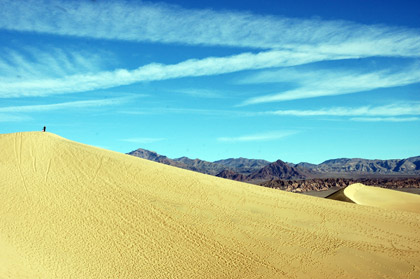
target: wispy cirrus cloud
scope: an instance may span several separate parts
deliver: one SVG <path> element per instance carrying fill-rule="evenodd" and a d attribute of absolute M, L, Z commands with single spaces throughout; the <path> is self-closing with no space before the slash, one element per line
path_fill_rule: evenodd
<path fill-rule="evenodd" d="M 28 113 L 47 112 L 51 111 L 77 109 L 92 108 L 96 108 L 108 106 L 115 106 L 123 104 L 128 102 L 134 98 L 132 97 L 123 97 L 119 98 L 99 99 L 94 100 L 76 101 L 58 103 L 48 104 L 32 105 L 12 106 L 8 106 L 0 107 L 0 122 L 18 122 L 27 121 L 33 118 L 27 115 Z"/>
<path fill-rule="evenodd" d="M 220 91 L 206 89 L 200 88 L 183 88 L 185 89 L 172 90 L 173 93 L 177 93 L 187 95 L 192 97 L 205 98 L 224 98 L 225 96 L 224 92 L 220 92 Z"/>
<path fill-rule="evenodd" d="M 409 103 L 398 102 L 398 103 L 379 106 L 344 107 L 333 107 L 310 110 L 285 110 L 263 111 L 224 110 L 210 109 L 186 108 L 168 108 L 160 107 L 152 108 L 148 107 L 139 109 L 135 111 L 121 111 L 118 113 L 140 115 L 167 114 L 180 114 L 203 115 L 229 117 L 254 117 L 277 116 L 313 117 L 321 116 L 348 117 L 353 117 L 349 120 L 356 121 L 386 121 L 390 122 L 405 121 L 416 121 L 418 118 L 413 116 L 420 116 L 420 102 L 407 102 Z M 410 117 L 402 117 L 404 116 L 412 116 Z"/>
<path fill-rule="evenodd" d="M 401 103 L 378 106 L 347 107 L 336 107 L 326 108 L 315 110 L 280 110 L 265 112 L 269 115 L 290 116 L 307 117 L 314 116 L 345 116 L 349 117 L 360 116 L 365 118 L 363 119 L 367 119 L 367 117 L 376 117 L 380 116 L 385 117 L 408 116 L 413 116 L 420 115 L 420 102 L 413 102 L 409 103 Z"/>
<path fill-rule="evenodd" d="M 104 63 L 107 59 L 97 51 L 95 53 L 84 51 L 71 51 L 53 47 L 45 47 L 41 49 L 27 46 L 17 49 L 6 48 L 0 49 L 0 82 L 4 85 L 10 83 L 49 78 L 58 78 L 81 73 L 91 73 L 100 71 Z"/>
<path fill-rule="evenodd" d="M 283 92 L 250 98 L 241 103 L 240 105 L 246 105 L 293 100 L 326 96 L 331 96 L 355 93 L 360 92 L 383 88 L 402 86 L 420 82 L 420 68 L 417 62 L 405 68 L 397 71 L 391 69 L 367 72 L 359 70 L 348 70 L 344 71 L 340 70 L 327 70 L 300 71 L 285 69 L 274 71 L 260 73 L 245 79 L 240 82 L 245 83 L 256 83 L 292 81 L 298 84 L 297 88 Z"/>
<path fill-rule="evenodd" d="M 256 134 L 246 135 L 234 137 L 221 137 L 217 138 L 218 141 L 223 142 L 246 142 L 265 141 L 269 141 L 278 140 L 298 133 L 298 131 L 270 131 L 272 132 L 268 132 Z"/>
<path fill-rule="evenodd" d="M 420 57 L 420 32 L 414 29 L 381 25 L 366 25 L 345 21 L 328 21 L 317 19 L 296 19 L 274 16 L 264 16 L 243 12 L 184 9 L 177 6 L 144 2 L 28 0 L 23 6 L 19 1 L 3 0 L 0 4 L 0 29 L 58 35 L 141 42 L 173 43 L 189 45 L 224 46 L 242 47 L 259 49 L 260 53 L 249 52 L 223 57 L 209 57 L 202 59 L 191 59 L 169 65 L 154 63 L 140 66 L 135 70 L 123 69 L 105 71 L 99 66 L 102 57 L 89 54 L 65 52 L 59 49 L 37 53 L 36 49 L 28 49 L 26 54 L 12 50 L 0 57 L 0 98 L 32 96 L 45 96 L 103 89 L 147 81 L 226 74 L 240 71 L 292 66 L 321 61 L 376 56 Z M 380 88 L 404 85 L 417 82 L 418 70 L 413 70 L 407 73 L 394 74 L 383 71 L 374 73 L 351 73 L 345 76 L 331 75 L 339 86 L 333 86 L 331 82 L 305 83 L 303 87 L 285 92 L 248 99 L 241 105 L 352 93 Z M 185 91 L 192 96 L 210 97 L 210 92 Z"/>
<path fill-rule="evenodd" d="M 0 113 L 0 122 L 20 122 L 30 120 L 31 118 L 27 116 L 19 115 L 10 114 Z"/>
<path fill-rule="evenodd" d="M 228 117 L 250 117 L 266 115 L 266 112 L 260 112 L 237 110 L 230 110 L 212 109 L 190 108 L 185 108 L 179 107 L 175 108 L 159 107 L 142 107 L 135 110 L 130 110 L 118 111 L 122 114 L 137 115 L 151 115 L 174 114 L 199 115 L 205 116 Z"/>
<path fill-rule="evenodd" d="M 408 28 L 379 25 L 366 25 L 344 21 L 328 21 L 317 19 L 296 19 L 274 16 L 264 16 L 243 12 L 184 9 L 177 6 L 144 2 L 28 0 L 23 6 L 19 1 L 3 0 L 0 4 L 0 29 L 102 39 L 212 46 L 217 45 L 260 49 L 258 53 L 243 53 L 225 57 L 210 57 L 202 59 L 192 59 L 169 65 L 154 63 L 140 66 L 135 70 L 121 69 L 106 71 L 98 67 L 95 56 L 76 53 L 67 53 L 57 49 L 50 52 L 33 53 L 37 51 L 29 50 L 31 59 L 19 52 L 8 50 L 7 58 L 0 61 L 0 98 L 31 96 L 43 96 L 103 89 L 140 82 L 224 74 L 247 70 L 251 70 L 298 65 L 319 61 L 377 56 L 420 57 L 420 31 Z M 323 95 L 333 95 L 337 92 L 324 87 L 318 89 L 286 92 L 247 100 L 244 104 L 275 101 Z M 191 92 L 185 92 L 192 95 L 200 93 L 203 98 L 205 92 Z M 363 87 L 347 90 L 370 90 Z M 381 83 L 383 77 L 377 75 Z M 342 92 L 347 92 L 344 87 Z"/>
<path fill-rule="evenodd" d="M 419 117 L 400 117 L 402 118 L 396 117 L 356 117 L 358 118 L 353 118 L 349 119 L 352 121 L 365 122 L 406 122 L 419 121 L 420 119 Z"/>
<path fill-rule="evenodd" d="M 126 142 L 132 143 L 145 144 L 158 142 L 166 140 L 166 138 L 155 138 L 145 137 L 142 137 L 138 138 L 133 138 L 121 139 L 121 141 Z"/>
<path fill-rule="evenodd" d="M 125 85 L 146 81 L 154 81 L 186 77 L 193 77 L 224 74 L 253 69 L 260 69 L 284 66 L 298 65 L 316 61 L 347 58 L 340 55 L 298 53 L 286 51 L 268 51 L 256 53 L 245 53 L 224 57 L 210 57 L 202 59 L 191 59 L 172 65 L 167 65 L 154 63 L 142 66 L 134 70 L 118 69 L 114 71 L 104 71 L 95 73 L 91 73 L 70 75 L 59 78 L 47 78 L 49 77 L 22 80 L 8 79 L 0 79 L 0 98 L 4 98 L 30 96 L 46 96 L 56 94 L 71 93 L 110 88 Z"/>
<path fill-rule="evenodd" d="M 5 0 L 0 3 L 0 28 L 10 30 L 104 39 L 169 43 L 178 43 L 192 45 L 214 45 L 269 49 L 287 49 L 300 52 L 323 52 L 350 55 L 420 56 L 420 34 L 418 30 L 401 27 L 391 27 L 383 25 L 365 25 L 347 21 L 329 21 L 318 19 L 303 19 L 258 15 L 247 12 L 238 12 L 190 9 L 184 9 L 177 6 L 144 2 L 99 1 L 27 0 L 23 6 L 19 1 Z"/>
<path fill-rule="evenodd" d="M 76 109 L 89 108 L 109 106 L 114 106 L 123 104 L 128 102 L 134 98 L 132 97 L 122 97 L 120 98 L 98 99 L 93 100 L 77 101 L 66 102 L 49 104 L 16 106 L 12 106 L 0 107 L 0 113 L 20 113 L 39 112 L 43 112 L 56 110 L 71 109 Z"/>

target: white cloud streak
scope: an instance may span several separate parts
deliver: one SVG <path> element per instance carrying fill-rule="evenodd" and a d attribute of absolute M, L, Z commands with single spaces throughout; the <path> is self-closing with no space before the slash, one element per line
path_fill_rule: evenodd
<path fill-rule="evenodd" d="M 205 98 L 224 98 L 224 92 L 213 90 L 198 88 L 184 88 L 186 89 L 172 90 L 173 94 L 174 93 L 184 94 L 192 97 Z"/>
<path fill-rule="evenodd" d="M 257 134 L 247 135 L 235 137 L 219 137 L 217 140 L 221 142 L 247 142 L 266 141 L 270 141 L 277 140 L 299 133 L 296 131 L 274 131 L 270 132 Z"/>
<path fill-rule="evenodd" d="M 274 16 L 262 16 L 244 12 L 238 12 L 184 9 L 176 6 L 130 1 L 86 1 L 26 0 L 24 6 L 20 1 L 4 0 L 0 3 L 0 28 L 10 30 L 104 39 L 169 43 L 177 43 L 193 45 L 216 45 L 270 49 L 288 49 L 301 52 L 323 52 L 349 55 L 388 56 L 420 56 L 420 34 L 418 30 L 400 27 L 392 27 L 381 25 L 366 25 L 345 21 L 329 21 L 318 19 L 299 19 Z"/>
<path fill-rule="evenodd" d="M 98 99 L 94 100 L 76 101 L 59 103 L 38 105 L 14 106 L 0 107 L 0 122 L 19 122 L 31 120 L 32 118 L 24 114 L 27 113 L 32 113 L 53 111 L 90 108 L 109 106 L 115 106 L 123 104 L 128 102 L 135 97 L 122 97 L 120 98 Z"/>
<path fill-rule="evenodd" d="M 397 118 L 397 117 L 362 117 L 358 118 L 351 118 L 350 120 L 354 121 L 363 122 L 406 122 L 419 121 L 420 119 L 420 118 L 416 117 Z"/>
<path fill-rule="evenodd" d="M 174 114 L 200 115 L 222 117 L 248 117 L 261 116 L 267 114 L 264 112 L 241 111 L 239 110 L 226 110 L 208 109 L 186 108 L 176 108 L 156 107 L 152 108 L 148 107 L 143 107 L 136 110 L 121 111 L 118 113 L 133 115 L 151 115 Z"/>
<path fill-rule="evenodd" d="M 43 112 L 56 110 L 71 109 L 91 108 L 96 107 L 113 106 L 123 104 L 128 102 L 133 97 L 125 97 L 121 98 L 117 98 L 101 99 L 81 101 L 77 101 L 58 103 L 53 104 L 37 105 L 18 106 L 0 107 L 0 113 L 20 113 L 39 112 Z"/>
<path fill-rule="evenodd" d="M 134 143 L 144 144 L 153 143 L 166 140 L 166 138 L 148 138 L 144 137 L 146 138 L 134 138 L 122 139 L 121 141 L 127 142 Z"/>
<path fill-rule="evenodd" d="M 180 114 L 203 115 L 229 117 L 253 117 L 276 116 L 312 117 L 323 116 L 348 117 L 354 117 L 349 120 L 358 121 L 387 121 L 391 122 L 404 121 L 413 121 L 417 120 L 417 117 L 400 117 L 403 116 L 420 116 L 420 102 L 400 103 L 377 106 L 347 107 L 337 107 L 323 108 L 315 110 L 288 110 L 262 111 L 219 110 L 184 108 L 166 108 L 162 107 L 152 108 L 141 108 L 136 111 L 122 111 L 119 113 L 139 115 L 168 114 Z"/>
<path fill-rule="evenodd" d="M 308 117 L 311 116 L 343 116 L 352 117 L 356 116 L 371 117 L 382 116 L 389 117 L 413 115 L 420 115 L 420 102 L 413 102 L 411 103 L 403 103 L 372 107 L 373 106 L 353 107 L 339 107 L 327 108 L 316 110 L 280 110 L 267 112 L 265 113 L 269 115 L 290 116 Z"/>
<path fill-rule="evenodd" d="M 19 49 L 1 49 L 0 62 L 0 83 L 20 82 L 32 79 L 57 78 L 72 75 L 79 73 L 91 73 L 99 71 L 102 65 L 107 59 L 98 53 L 91 53 L 84 51 L 67 51 L 57 48 L 48 47 L 41 49 L 30 47 L 26 47 Z"/>
<path fill-rule="evenodd" d="M 155 63 L 142 66 L 134 70 L 119 69 L 114 71 L 108 71 L 91 74 L 80 74 L 67 76 L 62 78 L 38 79 L 20 81 L 12 80 L 0 80 L 0 97 L 4 98 L 30 96 L 46 96 L 56 94 L 70 93 L 109 88 L 124 85 L 132 84 L 137 82 L 152 81 L 186 77 L 194 77 L 223 74 L 246 70 L 296 65 L 317 61 L 347 58 L 339 55 L 299 53 L 295 53 L 287 51 L 268 51 L 257 53 L 245 53 L 224 57 L 210 57 L 203 59 L 192 59 L 181 62 L 177 64 L 169 65 L 159 64 Z"/>
<path fill-rule="evenodd" d="M 19 122 L 26 121 L 32 119 L 29 117 L 20 115 L 16 115 L 10 114 L 0 113 L 0 122 Z"/>
<path fill-rule="evenodd" d="M 418 62 L 408 67 L 398 71 L 383 70 L 374 72 L 348 71 L 328 71 L 322 70 L 310 72 L 304 71 L 300 73 L 295 71 L 290 71 L 286 69 L 277 71 L 261 73 L 244 80 L 242 83 L 284 82 L 288 80 L 297 82 L 299 86 L 298 88 L 279 93 L 255 97 L 245 100 L 241 105 L 246 105 L 293 100 L 326 96 L 330 96 L 348 94 L 372 90 L 382 88 L 401 86 L 420 82 L 420 68 Z"/>

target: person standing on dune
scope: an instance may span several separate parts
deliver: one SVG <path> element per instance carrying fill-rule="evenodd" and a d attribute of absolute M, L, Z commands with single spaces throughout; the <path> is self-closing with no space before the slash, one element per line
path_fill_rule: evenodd
<path fill-rule="evenodd" d="M 46 132 L 46 126 L 43 127 L 43 132 Z"/>

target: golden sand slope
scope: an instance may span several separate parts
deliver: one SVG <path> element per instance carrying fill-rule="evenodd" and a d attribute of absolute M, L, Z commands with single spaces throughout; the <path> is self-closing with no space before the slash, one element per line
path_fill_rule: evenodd
<path fill-rule="evenodd" d="M 378 207 L 396 210 L 401 210 L 413 212 L 420 213 L 420 195 L 417 195 L 393 190 L 376 187 L 368 186 L 358 183 L 347 186 L 344 190 L 343 188 L 343 193 L 347 198 L 353 202 L 358 204 Z"/>
<path fill-rule="evenodd" d="M 289 193 L 209 176 L 69 141 L 49 133 L 34 132 L 0 135 L 0 278 L 225 278 L 420 278 L 420 214 L 369 207 Z"/>

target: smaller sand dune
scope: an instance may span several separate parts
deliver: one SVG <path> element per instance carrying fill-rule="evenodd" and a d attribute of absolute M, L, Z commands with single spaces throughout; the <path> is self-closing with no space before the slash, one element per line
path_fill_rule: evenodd
<path fill-rule="evenodd" d="M 342 201 L 350 202 L 362 205 L 372 206 L 376 207 L 420 213 L 420 196 L 418 195 L 387 189 L 378 187 L 368 186 L 358 183 L 356 183 L 338 191 L 326 198 Z"/>

